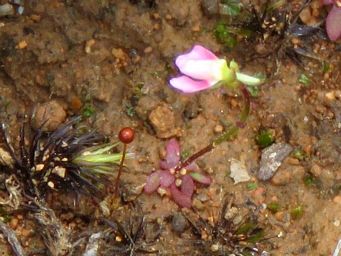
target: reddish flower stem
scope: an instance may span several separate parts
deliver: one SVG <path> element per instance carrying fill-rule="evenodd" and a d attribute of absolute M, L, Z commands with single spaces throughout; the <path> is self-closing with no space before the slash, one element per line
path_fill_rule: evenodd
<path fill-rule="evenodd" d="M 234 139 L 238 134 L 239 129 L 245 127 L 246 122 L 251 110 L 250 103 L 250 95 L 247 89 L 244 85 L 242 85 L 239 87 L 243 97 L 244 102 L 244 106 L 240 116 L 240 118 L 235 125 L 230 126 L 225 132 L 215 139 L 208 145 L 202 149 L 198 151 L 189 157 L 184 161 L 183 161 L 175 167 L 175 171 L 178 171 L 187 166 L 205 154 L 211 151 L 217 146 L 223 142 L 226 141 L 230 141 Z"/>

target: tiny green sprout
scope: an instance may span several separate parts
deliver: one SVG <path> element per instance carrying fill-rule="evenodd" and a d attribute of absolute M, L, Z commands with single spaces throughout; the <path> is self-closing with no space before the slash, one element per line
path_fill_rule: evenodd
<path fill-rule="evenodd" d="M 328 72 L 329 70 L 330 72 L 330 64 L 329 63 L 324 61 L 323 63 L 322 61 L 322 71 L 324 74 Z"/>
<path fill-rule="evenodd" d="M 93 105 L 89 103 L 86 103 L 83 108 L 82 111 L 82 116 L 86 118 L 89 118 L 95 114 L 95 109 Z"/>
<path fill-rule="evenodd" d="M 296 220 L 302 217 L 304 212 L 303 207 L 304 206 L 299 205 L 297 206 L 290 211 L 290 216 L 291 214 L 292 219 Z"/>
<path fill-rule="evenodd" d="M 188 150 L 183 150 L 180 155 L 181 155 L 181 159 L 183 160 L 188 158 L 190 155 L 190 151 Z"/>
<path fill-rule="evenodd" d="M 311 81 L 310 81 L 309 77 L 304 74 L 301 74 L 298 80 L 299 82 L 300 83 L 306 86 L 307 86 L 309 85 Z"/>
<path fill-rule="evenodd" d="M 262 149 L 267 147 L 271 145 L 274 141 L 275 140 L 273 135 L 271 131 L 268 129 L 261 129 L 259 133 L 257 135 L 255 139 L 258 146 Z"/>
<path fill-rule="evenodd" d="M 237 42 L 236 37 L 228 31 L 228 30 L 227 26 L 223 23 L 218 23 L 215 28 L 214 30 L 214 34 L 219 43 L 223 44 L 224 45 L 229 48 L 233 48 L 236 46 Z"/>
<path fill-rule="evenodd" d="M 251 191 L 257 189 L 258 185 L 254 182 L 249 182 L 251 183 L 247 183 L 246 188 L 247 186 L 247 190 Z"/>
<path fill-rule="evenodd" d="M 303 179 L 304 184 L 309 187 L 310 187 L 317 184 L 317 181 L 315 177 L 311 174 L 306 174 Z"/>
<path fill-rule="evenodd" d="M 134 117 L 136 114 L 135 108 L 129 103 L 125 104 L 125 113 L 130 117 Z"/>
<path fill-rule="evenodd" d="M 292 156 L 297 159 L 301 161 L 305 159 L 306 158 L 306 154 L 305 153 L 302 149 L 298 148 L 297 148 L 292 152 Z"/>
<path fill-rule="evenodd" d="M 267 209 L 272 213 L 277 213 L 280 209 L 281 208 L 279 203 L 277 202 L 272 202 L 267 205 Z"/>
<path fill-rule="evenodd" d="M 75 164 L 79 166 L 99 174 L 111 175 L 115 174 L 112 172 L 113 168 L 112 165 L 119 165 L 122 155 L 122 153 L 112 153 L 111 150 L 119 144 L 117 143 L 107 143 L 109 144 L 104 144 L 87 148 L 75 156 L 72 161 Z"/>

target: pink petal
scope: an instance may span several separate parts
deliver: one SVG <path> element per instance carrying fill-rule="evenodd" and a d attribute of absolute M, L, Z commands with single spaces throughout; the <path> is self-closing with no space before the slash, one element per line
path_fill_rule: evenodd
<path fill-rule="evenodd" d="M 209 50 L 199 45 L 195 45 L 188 53 L 181 55 L 179 55 L 176 59 L 175 63 L 177 67 L 181 70 L 181 68 L 187 61 L 192 60 L 216 60 L 219 58 L 215 55 Z"/>
<path fill-rule="evenodd" d="M 182 76 L 178 77 L 170 79 L 170 84 L 175 88 L 180 90 L 185 93 L 192 93 L 204 90 L 209 88 L 214 85 L 217 81 L 209 82 L 205 80 L 194 80 L 186 76 Z"/>
<path fill-rule="evenodd" d="M 327 17 L 326 22 L 326 28 L 328 36 L 330 39 L 330 40 L 334 41 L 338 40 L 341 36 L 341 6 L 340 8 L 335 5 L 334 5 L 330 11 Z"/>
<path fill-rule="evenodd" d="M 184 62 L 182 66 L 178 66 L 180 70 L 180 72 L 194 79 L 201 80 L 205 80 L 209 81 L 214 80 L 218 80 L 218 81 L 223 79 L 223 68 L 225 65 L 227 69 L 227 64 L 226 60 L 222 59 L 217 59 L 219 60 L 189 60 L 185 62 Z"/>
<path fill-rule="evenodd" d="M 206 185 L 210 185 L 212 181 L 211 178 L 202 174 L 197 172 L 192 172 L 194 173 L 190 173 L 190 175 L 194 180 L 198 182 Z"/>
<path fill-rule="evenodd" d="M 169 169 L 174 167 L 179 163 L 180 159 L 180 146 L 177 140 L 173 138 L 169 140 L 166 146 L 166 161 L 161 161 L 160 163 L 160 167 L 163 169 Z"/>
<path fill-rule="evenodd" d="M 174 184 L 175 179 L 174 175 L 173 175 L 167 170 L 163 171 L 161 171 L 160 174 L 160 185 L 165 188 L 170 186 L 173 182 Z"/>
<path fill-rule="evenodd" d="M 192 198 L 184 194 L 178 189 L 174 183 L 171 186 L 171 194 L 174 201 L 176 203 L 180 206 L 183 207 L 187 208 L 191 208 L 191 203 L 192 205 L 191 199 Z"/>
<path fill-rule="evenodd" d="M 144 187 L 144 192 L 150 194 L 157 190 L 160 184 L 160 171 L 156 171 L 152 173 L 147 177 L 147 181 L 145 186 Z"/>
<path fill-rule="evenodd" d="M 181 188 L 181 192 L 185 195 L 191 198 L 193 194 L 194 190 L 194 183 L 192 177 L 189 175 L 184 175 L 182 178 Z"/>

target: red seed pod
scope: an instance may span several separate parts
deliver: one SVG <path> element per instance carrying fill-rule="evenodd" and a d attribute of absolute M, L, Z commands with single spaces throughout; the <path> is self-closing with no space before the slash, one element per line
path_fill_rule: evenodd
<path fill-rule="evenodd" d="M 129 127 L 124 127 L 126 128 L 122 128 L 119 133 L 119 139 L 122 143 L 127 144 L 131 143 L 134 139 L 134 137 L 135 133 L 133 129 Z"/>

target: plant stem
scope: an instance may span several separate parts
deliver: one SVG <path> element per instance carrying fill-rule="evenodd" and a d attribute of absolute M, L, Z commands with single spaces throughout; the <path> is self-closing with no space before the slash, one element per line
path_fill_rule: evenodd
<path fill-rule="evenodd" d="M 231 141 L 237 137 L 240 128 L 244 128 L 251 109 L 250 104 L 250 95 L 247 89 L 244 85 L 240 85 L 240 90 L 242 94 L 244 102 L 244 106 L 242 111 L 240 115 L 240 119 L 237 121 L 236 125 L 232 125 L 222 134 L 213 140 L 210 144 L 198 151 L 192 155 L 175 167 L 175 171 L 178 171 L 187 166 L 203 155 L 211 151 L 217 146 L 226 141 Z"/>
<path fill-rule="evenodd" d="M 124 162 L 126 154 L 127 146 L 127 144 L 125 143 L 123 143 L 123 148 L 122 157 L 120 163 L 118 172 L 115 183 L 115 193 L 114 193 L 117 197 L 118 195 L 118 194 L 119 188 L 118 190 L 120 177 L 121 176 Z"/>

